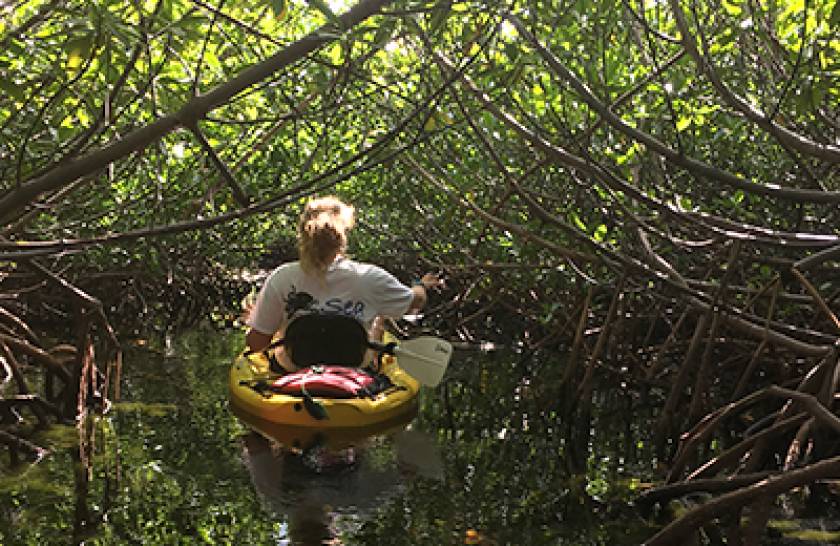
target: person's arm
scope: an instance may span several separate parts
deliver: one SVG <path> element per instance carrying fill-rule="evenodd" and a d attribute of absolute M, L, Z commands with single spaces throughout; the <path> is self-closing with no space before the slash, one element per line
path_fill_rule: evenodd
<path fill-rule="evenodd" d="M 249 349 L 253 352 L 258 352 L 264 350 L 270 343 L 272 339 L 272 334 L 266 334 L 255 329 L 251 328 L 246 335 L 246 343 Z"/>
<path fill-rule="evenodd" d="M 283 310 L 284 292 L 277 287 L 284 285 L 283 277 L 285 269 L 281 266 L 270 275 L 259 292 L 255 303 L 251 309 L 246 323 L 250 328 L 246 336 L 246 344 L 249 350 L 256 352 L 262 351 L 270 344 L 275 333 L 281 327 L 284 316 Z"/>
<path fill-rule="evenodd" d="M 426 305 L 428 298 L 428 290 L 434 288 L 440 287 L 444 282 L 435 274 L 431 273 L 426 273 L 420 280 L 414 283 L 411 289 L 414 294 L 413 299 L 409 308 L 409 313 L 418 311 Z"/>
<path fill-rule="evenodd" d="M 381 315 L 377 315 L 374 319 L 371 326 L 369 334 L 371 340 L 378 342 L 382 341 L 385 328 L 385 318 Z"/>
<path fill-rule="evenodd" d="M 390 273 L 378 266 L 370 266 L 365 273 L 365 289 L 370 302 L 378 315 L 385 317 L 398 318 L 417 311 L 425 305 L 428 297 L 427 290 L 441 286 L 442 282 L 434 273 L 427 273 L 412 286 L 406 286 Z"/>

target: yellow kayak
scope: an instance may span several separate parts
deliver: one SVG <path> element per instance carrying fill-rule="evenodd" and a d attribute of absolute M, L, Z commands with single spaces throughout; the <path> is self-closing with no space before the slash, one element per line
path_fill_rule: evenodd
<path fill-rule="evenodd" d="M 307 426 L 287 425 L 258 418 L 253 415 L 242 412 L 237 406 L 232 406 L 232 412 L 249 428 L 264 437 L 275 441 L 289 448 L 303 450 L 318 445 L 334 451 L 357 446 L 365 440 L 373 436 L 385 435 L 402 430 L 417 416 L 417 404 L 410 404 L 410 408 L 405 412 L 391 419 L 364 426 L 324 428 L 315 428 Z"/>
<path fill-rule="evenodd" d="M 416 410 L 416 399 L 421 384 L 401 368 L 395 356 L 382 354 L 382 373 L 390 380 L 391 386 L 375 394 L 349 398 L 311 397 L 308 401 L 301 396 L 280 393 L 264 388 L 279 377 L 270 371 L 268 359 L 264 353 L 242 354 L 237 357 L 231 367 L 229 378 L 230 403 L 234 413 L 247 423 L 257 422 L 324 430 L 348 429 L 370 427 L 377 424 L 392 422 Z M 309 409 L 313 401 L 322 408 L 325 415 L 318 419 Z M 385 343 L 396 341 L 386 333 Z"/>

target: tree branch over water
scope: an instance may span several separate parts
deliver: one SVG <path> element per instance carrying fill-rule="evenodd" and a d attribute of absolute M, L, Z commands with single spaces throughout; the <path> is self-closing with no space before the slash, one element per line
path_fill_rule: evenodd
<path fill-rule="evenodd" d="M 262 63 L 248 68 L 231 80 L 195 98 L 183 106 L 177 112 L 162 117 L 150 124 L 127 135 L 115 143 L 59 166 L 33 180 L 26 181 L 19 187 L 10 191 L 0 199 L 0 219 L 6 218 L 17 210 L 29 204 L 42 193 L 54 190 L 105 167 L 112 162 L 139 151 L 177 128 L 194 124 L 212 110 L 224 104 L 243 91 L 267 78 L 336 39 L 333 26 L 328 24 L 286 47 Z M 378 12 L 390 0 L 364 0 L 340 17 L 342 28 L 351 28 Z"/>
<path fill-rule="evenodd" d="M 0 42 L 0 179 L 6 181 L 0 199 L 0 368 L 6 388 L 44 384 L 43 393 L 9 393 L 0 410 L 6 420 L 60 420 L 118 392 L 119 380 L 103 388 L 104 376 L 118 375 L 122 331 L 170 332 L 212 317 L 231 317 L 261 271 L 294 258 L 295 222 L 303 197 L 334 192 L 356 205 L 359 217 L 352 255 L 387 266 L 406 282 L 430 266 L 447 273 L 447 288 L 420 324 L 399 323 L 406 336 L 426 328 L 465 346 L 487 341 L 518 349 L 518 364 L 493 373 L 514 374 L 517 401 L 533 396 L 542 423 L 565 439 L 571 471 L 587 477 L 595 443 L 591 432 L 600 395 L 655 413 L 660 421 L 639 437 L 663 466 L 654 477 L 664 482 L 642 497 L 651 505 L 677 498 L 693 504 L 696 491 L 712 496 L 650 540 L 654 544 L 721 525 L 720 519 L 755 505 L 754 521 L 742 530 L 737 516 L 726 524 L 729 537 L 755 541 L 764 524 L 758 504 L 836 470 L 840 262 L 837 98 L 831 0 L 809 0 L 798 10 L 770 4 L 640 3 L 540 3 L 512 13 L 513 4 L 364 0 L 333 21 L 329 11 L 307 3 L 168 2 L 117 2 L 106 15 L 97 3 L 18 5 Z M 1 439 L 21 459 L 34 453 L 26 434 Z M 12 379 L 16 369 L 43 374 L 44 382 Z M 536 367 L 552 380 L 532 383 Z"/>

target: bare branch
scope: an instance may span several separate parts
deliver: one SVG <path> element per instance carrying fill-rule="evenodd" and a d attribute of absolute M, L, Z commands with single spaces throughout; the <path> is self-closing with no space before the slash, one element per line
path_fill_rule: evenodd
<path fill-rule="evenodd" d="M 840 456 L 824 460 L 806 467 L 770 477 L 752 485 L 732 492 L 715 499 L 711 500 L 671 523 L 646 542 L 644 546 L 663 546 L 683 543 L 688 534 L 712 519 L 722 517 L 734 507 L 742 506 L 762 496 L 769 495 L 775 496 L 815 480 L 840 477 Z"/>
<path fill-rule="evenodd" d="M 212 162 L 220 172 L 223 179 L 229 187 L 236 201 L 243 207 L 248 207 L 250 200 L 236 180 L 233 173 L 221 159 L 209 143 L 201 130 L 197 125 L 192 125 L 189 129 L 194 135 L 210 158 Z"/>

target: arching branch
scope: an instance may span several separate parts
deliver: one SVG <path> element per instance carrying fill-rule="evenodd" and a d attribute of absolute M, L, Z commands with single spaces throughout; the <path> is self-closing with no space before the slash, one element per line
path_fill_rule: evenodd
<path fill-rule="evenodd" d="M 110 163 L 144 148 L 180 126 L 191 126 L 209 112 L 223 104 L 244 90 L 281 70 L 312 52 L 337 39 L 333 25 L 328 24 L 290 45 L 265 61 L 246 69 L 233 79 L 190 101 L 173 114 L 167 115 L 144 127 L 130 133 L 123 138 L 112 144 L 56 167 L 35 179 L 27 181 L 0 198 L 0 222 L 5 222 L 7 218 L 45 192 L 57 189 L 82 177 L 105 167 Z M 350 29 L 379 11 L 389 0 L 363 0 L 339 17 L 343 29 Z"/>
<path fill-rule="evenodd" d="M 745 99 L 736 94 L 723 82 L 712 64 L 710 59 L 701 53 L 697 46 L 697 40 L 688 25 L 683 10 L 678 0 L 668 0 L 682 37 L 682 44 L 724 100 L 754 123 L 771 134 L 784 145 L 802 153 L 835 164 L 840 163 L 840 147 L 830 144 L 815 142 L 780 125 L 771 116 L 763 114 Z"/>

